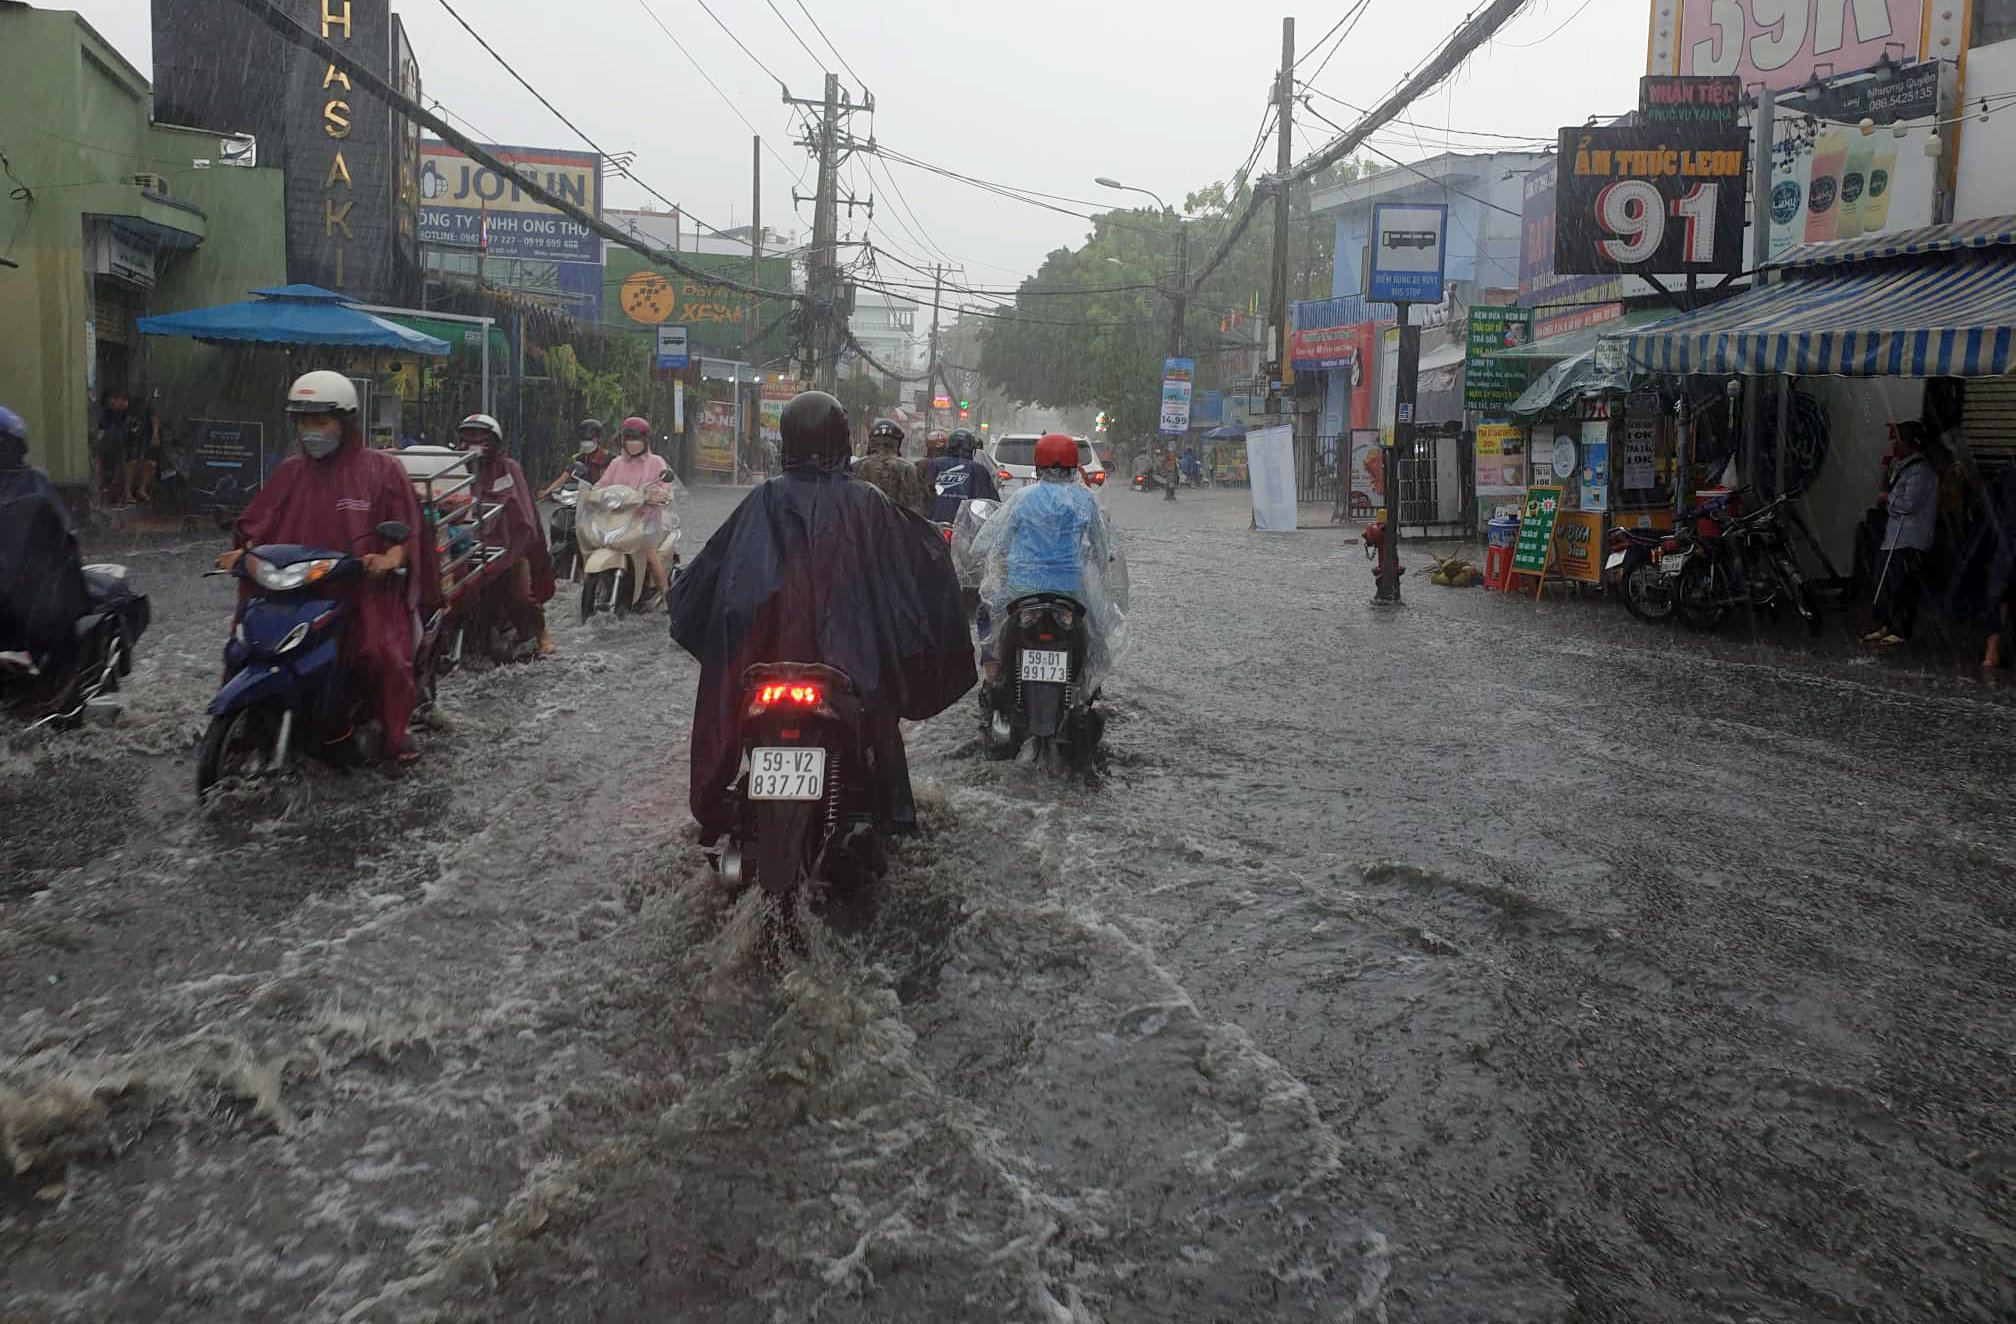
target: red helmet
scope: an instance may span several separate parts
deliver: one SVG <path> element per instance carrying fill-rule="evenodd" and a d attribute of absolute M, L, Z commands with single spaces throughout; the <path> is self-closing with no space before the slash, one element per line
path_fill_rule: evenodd
<path fill-rule="evenodd" d="M 1079 451 L 1074 437 L 1060 433 L 1050 433 L 1040 438 L 1035 447 L 1033 464 L 1036 469 L 1076 469 L 1079 464 Z"/>
<path fill-rule="evenodd" d="M 644 418 L 637 416 L 632 416 L 624 419 L 619 430 L 623 434 L 635 433 L 642 436 L 648 436 L 651 430 L 649 422 Z"/>

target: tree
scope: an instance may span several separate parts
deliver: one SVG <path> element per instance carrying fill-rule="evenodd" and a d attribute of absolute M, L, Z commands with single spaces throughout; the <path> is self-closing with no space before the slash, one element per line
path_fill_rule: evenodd
<path fill-rule="evenodd" d="M 1170 323 L 1168 292 L 1175 280 L 1176 218 L 1147 208 L 1101 213 L 1079 249 L 1056 249 L 1019 288 L 1014 308 L 993 322 L 983 337 L 979 368 L 1008 398 L 1052 409 L 1098 405 L 1113 416 L 1112 430 L 1120 437 L 1150 435 L 1159 419 L 1159 388 Z M 1200 385 L 1208 383 L 1211 350 L 1252 344 L 1249 321 L 1263 317 L 1270 280 L 1272 232 L 1263 217 L 1249 225 L 1218 268 L 1190 295 L 1184 327 L 1186 349 L 1200 358 Z M 1323 298 L 1330 294 L 1334 246 L 1331 223 L 1310 212 L 1313 193 L 1358 178 L 1363 167 L 1354 161 L 1338 163 L 1296 191 L 1290 222 L 1291 298 Z M 1213 254 L 1253 193 L 1245 177 L 1213 183 L 1187 196 L 1184 205 L 1192 268 Z"/>

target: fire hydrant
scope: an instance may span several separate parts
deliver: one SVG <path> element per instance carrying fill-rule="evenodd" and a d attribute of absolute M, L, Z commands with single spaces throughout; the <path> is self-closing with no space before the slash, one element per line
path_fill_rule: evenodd
<path fill-rule="evenodd" d="M 1400 578 L 1406 572 L 1399 562 L 1396 546 L 1390 562 L 1386 554 L 1386 526 L 1383 520 L 1366 525 L 1362 535 L 1367 559 L 1374 563 L 1375 586 L 1375 602 L 1397 604 L 1401 601 Z"/>

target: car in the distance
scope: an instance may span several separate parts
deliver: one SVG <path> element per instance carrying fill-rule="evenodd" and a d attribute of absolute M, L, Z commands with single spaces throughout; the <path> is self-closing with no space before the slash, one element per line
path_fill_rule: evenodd
<path fill-rule="evenodd" d="M 1036 445 L 1042 434 L 1009 434 L 992 439 L 989 449 L 990 461 L 1003 498 L 1022 486 L 1037 481 L 1033 462 Z M 1099 491 L 1107 481 L 1107 470 L 1090 441 L 1084 437 L 1076 437 L 1082 481 Z"/>

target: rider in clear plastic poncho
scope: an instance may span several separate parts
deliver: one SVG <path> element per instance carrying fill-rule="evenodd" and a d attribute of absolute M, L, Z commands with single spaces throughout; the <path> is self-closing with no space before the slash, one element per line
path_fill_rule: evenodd
<path fill-rule="evenodd" d="M 1088 639 L 1085 685 L 1095 691 L 1126 648 L 1125 588 L 1115 582 L 1116 559 L 1105 521 L 1091 490 L 1079 481 L 1076 441 L 1055 433 L 1039 441 L 1036 458 L 1038 482 L 1018 489 L 984 522 L 973 541 L 973 551 L 983 562 L 980 590 L 980 657 L 991 681 L 999 669 L 992 647 L 992 623 L 1003 619 L 1010 602 L 1033 593 L 1057 593 L 1073 597 L 1085 608 Z"/>

